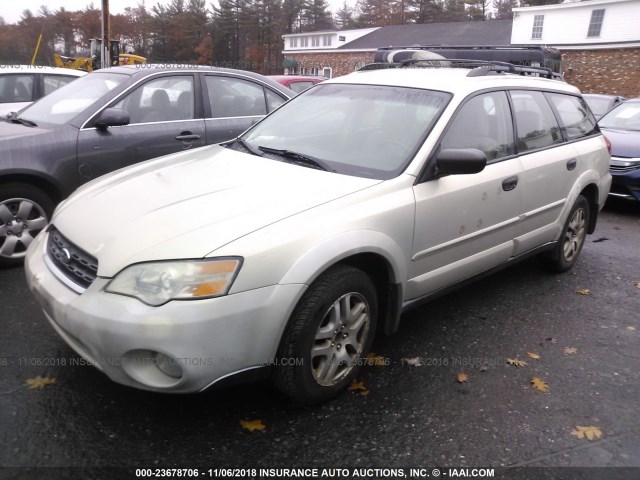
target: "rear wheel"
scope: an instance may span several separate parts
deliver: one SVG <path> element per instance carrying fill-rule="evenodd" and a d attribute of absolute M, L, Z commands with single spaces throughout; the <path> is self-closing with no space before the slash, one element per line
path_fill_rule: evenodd
<path fill-rule="evenodd" d="M 344 265 L 339 265 L 327 271 L 311 285 L 298 304 L 284 333 L 278 353 L 278 360 L 273 380 L 275 387 L 301 404 L 316 404 L 333 398 L 348 386 L 356 376 L 364 356 L 371 347 L 377 322 L 377 300 L 375 286 L 369 277 L 359 269 Z"/>
<path fill-rule="evenodd" d="M 49 196 L 37 188 L 27 184 L 17 183 L 11 183 L 0 186 L 0 266 L 6 266 L 17 265 L 23 261 L 27 249 L 37 234 L 46 227 L 54 209 L 55 205 Z"/>
<path fill-rule="evenodd" d="M 546 268 L 555 272 L 563 272 L 568 270 L 574 265 L 578 258 L 585 241 L 590 217 L 590 209 L 588 201 L 584 196 L 580 195 L 574 204 L 565 223 L 561 236 L 554 250 L 543 255 L 542 259 Z"/>

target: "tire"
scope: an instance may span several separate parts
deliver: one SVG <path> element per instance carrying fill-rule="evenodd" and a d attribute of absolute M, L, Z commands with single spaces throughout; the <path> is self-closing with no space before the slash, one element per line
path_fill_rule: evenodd
<path fill-rule="evenodd" d="M 309 287 L 296 307 L 282 337 L 273 378 L 275 387 L 298 403 L 309 405 L 321 403 L 333 398 L 349 386 L 358 373 L 363 357 L 368 353 L 374 338 L 377 321 L 377 299 L 375 286 L 369 277 L 359 269 L 344 265 L 338 265 L 328 270 Z M 351 315 L 354 311 L 358 312 L 356 316 Z"/>
<path fill-rule="evenodd" d="M 541 259 L 545 268 L 553 272 L 564 272 L 570 269 L 576 262 L 579 256 L 585 241 L 590 218 L 590 206 L 585 196 L 579 195 L 570 212 L 563 228 L 561 235 L 555 248 L 550 252 L 544 254 Z"/>
<path fill-rule="evenodd" d="M 18 265 L 22 263 L 28 247 L 37 234 L 47 226 L 55 207 L 53 200 L 45 193 L 32 185 L 20 183 L 10 183 L 0 185 L 0 267 Z"/>

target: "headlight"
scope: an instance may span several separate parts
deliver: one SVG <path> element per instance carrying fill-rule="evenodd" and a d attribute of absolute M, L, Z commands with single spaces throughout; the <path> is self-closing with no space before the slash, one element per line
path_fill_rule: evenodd
<path fill-rule="evenodd" d="M 160 262 L 135 264 L 126 268 L 118 274 L 106 287 L 107 292 L 135 297 L 146 304 L 153 306 L 159 306 L 171 300 L 187 300 L 216 297 L 227 294 L 240 268 L 242 262 L 241 258 L 217 258 L 219 259 L 204 260 L 166 261 Z"/>

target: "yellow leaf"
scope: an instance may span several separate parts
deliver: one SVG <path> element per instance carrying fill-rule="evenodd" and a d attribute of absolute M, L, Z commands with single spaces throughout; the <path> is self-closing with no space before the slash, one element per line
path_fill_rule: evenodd
<path fill-rule="evenodd" d="M 52 378 L 48 377 L 44 377 L 38 376 L 39 377 L 30 378 L 26 380 L 25 384 L 31 389 L 42 389 L 48 385 L 55 384 L 56 380 Z"/>
<path fill-rule="evenodd" d="M 252 432 L 256 430 L 261 431 L 263 431 L 266 427 L 261 420 L 257 419 L 259 420 L 248 421 L 250 420 L 240 420 L 240 423 L 243 428 Z"/>
<path fill-rule="evenodd" d="M 571 432 L 571 435 L 575 436 L 580 439 L 584 439 L 585 438 L 591 441 L 595 439 L 599 439 L 602 435 L 602 432 L 599 427 L 593 426 L 577 426 L 576 429 Z"/>
<path fill-rule="evenodd" d="M 549 387 L 547 383 L 538 377 L 533 377 L 531 381 L 531 383 L 535 389 L 536 389 L 544 393 L 548 393 Z"/>
<path fill-rule="evenodd" d="M 634 286 L 635 288 L 640 289 L 640 281 L 636 282 L 635 281 Z"/>
<path fill-rule="evenodd" d="M 508 364 L 517 367 L 523 367 L 528 365 L 528 363 L 524 361 L 517 359 L 512 359 L 508 358 L 507 361 Z"/>
<path fill-rule="evenodd" d="M 468 376 L 466 373 L 462 372 L 461 372 L 457 375 L 457 379 L 458 383 L 463 383 L 467 382 L 469 377 Z"/>
<path fill-rule="evenodd" d="M 629 326 L 628 325 L 627 330 L 632 331 L 636 331 L 636 327 L 634 326 Z"/>
<path fill-rule="evenodd" d="M 348 388 L 348 390 L 356 391 L 361 395 L 365 396 L 369 394 L 369 392 L 362 381 L 359 382 L 355 380 L 353 380 L 351 384 Z"/>
<path fill-rule="evenodd" d="M 566 347 L 564 350 L 564 354 L 569 355 L 573 355 L 577 353 L 577 349 L 573 347 Z"/>
<path fill-rule="evenodd" d="M 366 360 L 365 365 L 384 366 L 386 365 L 385 358 L 382 356 L 378 355 L 374 353 L 369 353 L 366 358 Z"/>
<path fill-rule="evenodd" d="M 531 352 L 527 352 L 527 355 L 531 358 L 535 360 L 540 360 L 540 356 L 537 354 Z"/>
<path fill-rule="evenodd" d="M 578 294 L 588 296 L 586 295 L 591 295 L 591 291 L 588 289 L 579 289 L 575 291 Z"/>

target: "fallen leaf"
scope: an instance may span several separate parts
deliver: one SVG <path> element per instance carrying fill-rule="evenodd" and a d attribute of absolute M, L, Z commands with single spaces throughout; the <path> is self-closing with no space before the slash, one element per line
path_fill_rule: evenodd
<path fill-rule="evenodd" d="M 636 327 L 634 326 L 629 326 L 628 325 L 627 330 L 632 331 L 636 331 Z"/>
<path fill-rule="evenodd" d="M 535 389 L 536 389 L 544 393 L 548 393 L 549 387 L 549 385 L 544 381 L 538 377 L 533 377 L 531 381 L 531 383 Z"/>
<path fill-rule="evenodd" d="M 248 421 L 250 420 L 240 420 L 240 423 L 243 428 L 252 432 L 256 430 L 261 431 L 262 431 L 267 427 L 263 424 L 262 420 L 258 419 L 259 420 Z"/>
<path fill-rule="evenodd" d="M 531 358 L 538 361 L 540 360 L 540 356 L 537 354 L 531 352 L 527 352 L 527 355 Z"/>
<path fill-rule="evenodd" d="M 462 372 L 461 372 L 457 375 L 457 379 L 458 383 L 463 383 L 467 382 L 469 377 L 468 376 L 466 373 Z"/>
<path fill-rule="evenodd" d="M 488 366 L 486 365 L 482 365 L 479 367 L 479 371 L 482 372 L 486 372 L 488 370 Z"/>
<path fill-rule="evenodd" d="M 581 426 L 577 426 L 576 429 L 571 432 L 571 435 L 575 436 L 580 439 L 584 439 L 585 438 L 591 441 L 595 439 L 599 439 L 602 435 L 602 432 L 599 427 L 593 426 L 587 426 L 585 427 Z"/>
<path fill-rule="evenodd" d="M 39 377 L 30 378 L 26 380 L 25 384 L 31 389 L 43 389 L 45 386 L 55 384 L 56 380 L 52 378 L 48 377 L 44 377 L 38 376 Z"/>
<path fill-rule="evenodd" d="M 584 295 L 586 296 L 591 295 L 591 291 L 588 289 L 579 289 L 574 292 L 580 295 Z"/>
<path fill-rule="evenodd" d="M 564 354 L 567 355 L 573 355 L 577 353 L 577 348 L 571 347 L 566 347 L 564 350 Z"/>
<path fill-rule="evenodd" d="M 385 358 L 381 356 L 374 353 L 369 353 L 366 358 L 366 360 L 365 364 L 368 365 L 380 366 L 384 366 L 386 365 Z"/>
<path fill-rule="evenodd" d="M 635 288 L 640 289 L 640 281 L 636 282 L 635 281 L 634 286 Z"/>
<path fill-rule="evenodd" d="M 528 363 L 522 360 L 516 359 L 511 359 L 509 358 L 506 360 L 508 364 L 517 367 L 524 367 L 528 365 Z"/>
<path fill-rule="evenodd" d="M 415 358 L 403 358 L 402 361 L 410 366 L 419 367 L 423 366 L 422 358 L 418 357 L 413 357 Z"/>
<path fill-rule="evenodd" d="M 365 396 L 369 394 L 369 390 L 367 389 L 362 381 L 359 382 L 355 380 L 353 380 L 351 384 L 348 388 L 348 390 L 355 391 L 361 395 Z"/>

